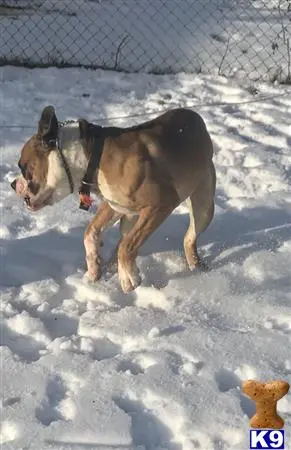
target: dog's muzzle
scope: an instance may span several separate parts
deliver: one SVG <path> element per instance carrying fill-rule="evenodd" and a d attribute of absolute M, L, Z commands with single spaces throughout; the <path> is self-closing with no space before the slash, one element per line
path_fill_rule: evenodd
<path fill-rule="evenodd" d="M 24 198 L 24 201 L 28 207 L 31 206 L 30 198 L 27 194 Z M 17 179 L 14 179 L 11 184 L 11 188 L 15 191 L 16 191 L 17 181 Z"/>

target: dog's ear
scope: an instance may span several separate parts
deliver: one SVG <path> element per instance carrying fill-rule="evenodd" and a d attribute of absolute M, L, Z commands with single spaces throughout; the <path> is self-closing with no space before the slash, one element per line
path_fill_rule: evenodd
<path fill-rule="evenodd" d="M 38 133 L 41 138 L 46 145 L 51 146 L 50 144 L 56 141 L 58 136 L 58 121 L 56 116 L 54 106 L 46 106 L 43 110 L 39 122 L 38 129 Z"/>

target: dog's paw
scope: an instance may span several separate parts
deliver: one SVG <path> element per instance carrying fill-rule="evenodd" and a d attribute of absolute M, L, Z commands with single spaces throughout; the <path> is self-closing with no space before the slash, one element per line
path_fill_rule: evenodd
<path fill-rule="evenodd" d="M 127 293 L 137 288 L 141 283 L 141 277 L 140 277 L 138 268 L 135 266 L 131 271 L 126 268 L 122 267 L 119 265 L 118 269 L 120 285 L 124 293 Z"/>
<path fill-rule="evenodd" d="M 93 283 L 99 280 L 101 276 L 101 271 L 99 267 L 93 267 L 95 268 L 90 267 L 84 275 L 83 280 L 86 282 Z"/>

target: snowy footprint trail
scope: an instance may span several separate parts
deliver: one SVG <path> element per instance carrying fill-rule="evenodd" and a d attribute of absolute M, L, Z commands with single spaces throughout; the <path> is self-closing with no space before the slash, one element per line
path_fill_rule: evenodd
<path fill-rule="evenodd" d="M 144 281 L 137 290 L 127 295 L 122 294 L 116 273 L 107 271 L 97 284 L 88 284 L 82 279 L 85 271 L 83 235 L 89 216 L 78 209 L 77 197 L 73 197 L 33 215 L 29 214 L 15 196 L 9 184 L 17 170 L 19 149 L 33 130 L 27 129 L 1 129 L 0 205 L 1 209 L 0 237 L 1 253 L 1 415 L 0 442 L 3 450 L 61 449 L 80 450 L 120 449 L 219 450 L 248 448 L 248 421 L 254 410 L 254 405 L 241 391 L 241 381 L 250 378 L 262 379 L 281 378 L 291 382 L 291 285 L 290 276 L 291 254 L 291 131 L 291 96 L 289 87 L 231 82 L 219 77 L 185 75 L 165 76 L 116 74 L 108 72 L 71 69 L 30 70 L 3 66 L 0 70 L 2 101 L 0 112 L 0 124 L 25 124 L 34 127 L 44 104 L 53 103 L 61 120 L 84 116 L 91 120 L 136 114 L 181 105 L 230 102 L 239 104 L 197 108 L 207 123 L 215 144 L 215 161 L 218 179 L 215 220 L 200 239 L 200 252 L 212 270 L 202 273 L 188 273 L 182 251 L 182 242 L 188 223 L 185 206 L 181 205 L 143 246 L 137 261 Z M 291 398 L 289 394 L 279 402 L 279 410 L 286 422 L 287 448 L 291 449 Z M 105 236 L 102 251 L 105 261 L 110 257 L 118 238 L 118 229 L 114 226 Z M 124 125 L 146 120 L 131 118 L 106 123 Z M 257 103 L 244 103 L 255 99 L 259 96 L 276 96 Z"/>

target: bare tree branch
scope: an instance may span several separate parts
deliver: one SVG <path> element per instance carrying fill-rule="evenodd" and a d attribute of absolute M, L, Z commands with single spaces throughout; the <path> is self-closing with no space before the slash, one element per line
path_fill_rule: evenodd
<path fill-rule="evenodd" d="M 225 51 L 223 55 L 219 66 L 218 73 L 220 75 L 221 75 L 221 71 L 222 67 L 223 64 L 225 59 L 228 52 L 230 40 L 230 36 L 229 36 L 227 41 Z"/>
<path fill-rule="evenodd" d="M 117 70 L 118 66 L 118 61 L 121 51 L 122 48 L 125 44 L 129 37 L 127 34 L 126 36 L 124 36 L 117 48 L 116 55 L 115 54 L 115 59 L 114 70 Z"/>

